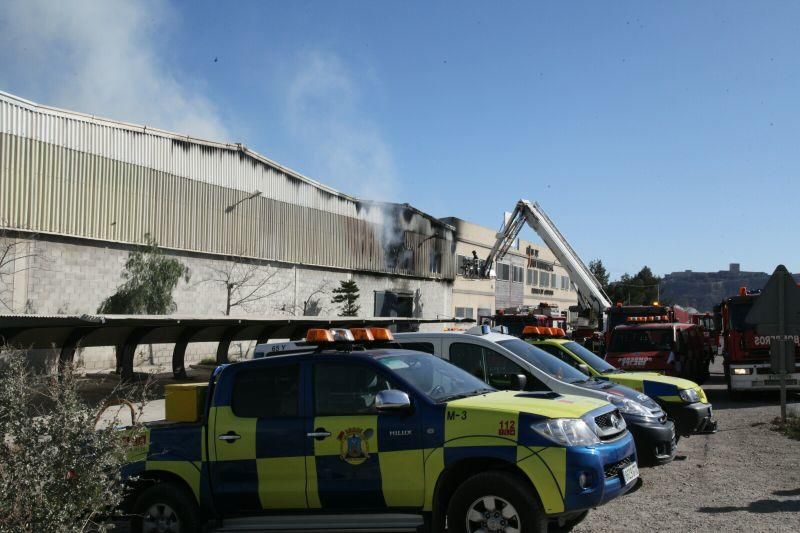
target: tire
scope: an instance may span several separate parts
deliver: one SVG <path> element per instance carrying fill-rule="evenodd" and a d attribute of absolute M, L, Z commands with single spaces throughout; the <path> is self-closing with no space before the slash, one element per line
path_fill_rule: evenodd
<path fill-rule="evenodd" d="M 447 533 L 474 533 L 482 528 L 486 532 L 502 531 L 508 526 L 516 528 L 521 533 L 546 533 L 548 529 L 548 521 L 532 489 L 518 477 L 509 473 L 497 471 L 491 471 L 474 475 L 458 486 L 450 500 L 447 510 Z M 479 520 L 482 514 L 486 518 L 487 512 L 490 521 L 485 528 L 486 521 Z M 510 508 L 510 515 L 506 516 L 505 510 Z M 474 516 L 476 520 L 468 520 L 470 515 Z"/>
<path fill-rule="evenodd" d="M 167 527 L 166 531 L 170 533 L 192 533 L 201 530 L 202 523 L 199 518 L 199 510 L 194 498 L 183 488 L 169 482 L 161 482 L 147 488 L 138 496 L 134 504 L 131 522 L 131 533 L 148 533 L 152 531 L 158 531 L 156 520 L 160 518 Z"/>
<path fill-rule="evenodd" d="M 568 519 L 564 520 L 562 524 L 558 522 L 551 523 L 548 530 L 548 533 L 567 533 L 571 531 L 588 516 L 589 510 L 584 511 L 577 515 Z"/>

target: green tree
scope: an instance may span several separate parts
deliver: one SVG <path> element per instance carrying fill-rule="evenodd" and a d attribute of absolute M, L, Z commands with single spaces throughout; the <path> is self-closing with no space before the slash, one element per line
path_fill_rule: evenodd
<path fill-rule="evenodd" d="M 600 284 L 604 291 L 608 292 L 609 288 L 609 274 L 600 259 L 597 259 L 590 261 L 588 267 L 589 269 Z"/>
<path fill-rule="evenodd" d="M 335 304 L 342 304 L 339 316 L 357 316 L 361 306 L 357 304 L 359 297 L 359 288 L 354 280 L 345 280 L 340 282 L 340 287 L 336 288 L 332 291 L 334 295 L 331 301 Z"/>
<path fill-rule="evenodd" d="M 623 274 L 618 281 L 610 282 L 608 292 L 612 302 L 620 302 L 631 305 L 650 305 L 655 301 L 659 300 L 660 296 L 660 285 L 662 278 L 653 274 L 652 270 L 645 265 L 636 275 Z"/>
<path fill-rule="evenodd" d="M 173 292 L 181 278 L 188 283 L 190 276 L 189 269 L 177 259 L 166 257 L 148 232 L 145 236 L 145 246 L 141 249 L 130 252 L 122 273 L 122 278 L 127 281 L 117 288 L 116 292 L 104 300 L 98 308 L 98 313 L 109 314 L 146 314 L 157 315 L 168 314 L 175 311 L 176 305 L 173 299 Z"/>

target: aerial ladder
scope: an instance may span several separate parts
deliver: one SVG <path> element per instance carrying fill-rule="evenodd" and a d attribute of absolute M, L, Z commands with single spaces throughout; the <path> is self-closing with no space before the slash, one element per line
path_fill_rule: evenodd
<path fill-rule="evenodd" d="M 495 262 L 502 260 L 518 236 L 524 224 L 527 223 L 539 236 L 549 248 L 563 268 L 568 272 L 570 280 L 576 289 L 580 311 L 579 315 L 588 318 L 590 324 L 602 325 L 602 316 L 612 304 L 599 282 L 539 205 L 523 199 L 518 202 L 513 212 L 497 235 L 497 240 L 481 268 L 481 277 L 488 278 L 493 271 Z"/>

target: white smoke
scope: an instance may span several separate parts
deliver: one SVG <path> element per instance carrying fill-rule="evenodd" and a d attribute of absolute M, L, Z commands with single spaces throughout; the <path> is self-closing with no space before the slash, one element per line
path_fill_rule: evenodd
<path fill-rule="evenodd" d="M 348 194 L 367 199 L 397 201 L 396 175 L 394 161 L 389 145 L 385 142 L 377 125 L 360 110 L 361 92 L 353 76 L 341 59 L 330 53 L 315 51 L 298 54 L 287 87 L 286 125 L 288 130 L 308 151 L 318 175 L 314 177 Z"/>
<path fill-rule="evenodd" d="M 213 104 L 202 95 L 195 92 L 162 61 L 160 51 L 168 44 L 165 38 L 167 31 L 176 21 L 165 2 L 147 1 L 136 2 L 76 0 L 68 2 L 45 0 L 5 0 L 0 7 L 0 90 L 20 87 L 27 90 L 21 96 L 41 103 L 109 118 L 148 125 L 197 137 L 218 140 L 230 140 L 230 136 Z"/>

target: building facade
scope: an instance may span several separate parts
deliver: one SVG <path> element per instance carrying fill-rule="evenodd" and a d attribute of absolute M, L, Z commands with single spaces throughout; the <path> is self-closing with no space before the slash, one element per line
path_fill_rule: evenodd
<path fill-rule="evenodd" d="M 355 198 L 294 172 L 239 144 L 216 143 L 155 129 L 43 106 L 0 92 L 0 243 L 13 259 L 0 264 L 0 313 L 92 313 L 123 281 L 120 276 L 129 253 L 145 243 L 147 234 L 170 256 L 179 259 L 191 270 L 190 282 L 181 282 L 175 292 L 176 312 L 198 315 L 225 313 L 227 287 L 219 278 L 244 268 L 270 280 L 264 286 L 267 296 L 231 309 L 231 314 L 289 315 L 306 314 L 336 315 L 339 309 L 331 303 L 331 292 L 342 280 L 355 279 L 360 290 L 360 315 L 436 317 L 451 313 L 452 284 L 456 273 L 454 228 L 406 204 L 375 202 Z"/>
<path fill-rule="evenodd" d="M 498 309 L 525 307 L 536 307 L 542 303 L 558 306 L 562 311 L 568 311 L 569 307 L 577 305 L 577 295 L 564 268 L 558 263 L 550 250 L 545 246 L 519 239 L 502 260 L 496 263 L 494 267 L 496 278 L 484 280 L 475 274 L 495 243 L 497 231 L 452 217 L 441 219 L 456 230 L 456 261 L 458 269 L 453 287 L 453 316 L 477 318 L 481 316 L 492 315 Z"/>

